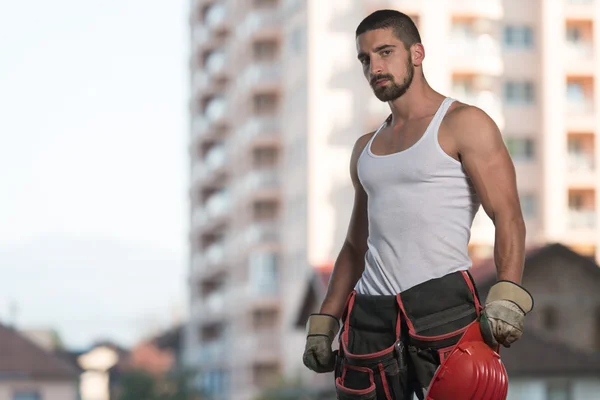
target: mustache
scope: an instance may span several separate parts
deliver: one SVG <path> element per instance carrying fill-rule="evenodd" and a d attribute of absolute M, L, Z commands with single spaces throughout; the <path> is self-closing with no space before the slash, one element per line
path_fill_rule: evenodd
<path fill-rule="evenodd" d="M 370 82 L 372 86 L 373 85 L 374 85 L 376 81 L 380 80 L 385 79 L 392 81 L 393 81 L 393 77 L 390 75 L 386 75 L 380 74 L 382 75 L 377 75 L 372 78 Z"/>

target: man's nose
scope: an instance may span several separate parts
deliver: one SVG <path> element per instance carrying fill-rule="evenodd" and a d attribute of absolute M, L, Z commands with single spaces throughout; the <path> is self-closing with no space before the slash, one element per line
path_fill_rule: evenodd
<path fill-rule="evenodd" d="M 382 72 L 382 68 L 381 63 L 377 62 L 372 62 L 371 65 L 370 72 L 371 76 L 375 76 L 381 74 Z"/>

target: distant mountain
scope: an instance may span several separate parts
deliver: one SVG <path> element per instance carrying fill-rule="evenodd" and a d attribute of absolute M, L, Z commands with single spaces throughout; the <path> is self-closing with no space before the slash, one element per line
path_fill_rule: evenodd
<path fill-rule="evenodd" d="M 98 339 L 111 339 L 127 346 L 143 335 L 168 326 L 175 308 L 181 315 L 186 296 L 187 257 L 183 254 L 171 253 L 134 243 L 126 243 L 100 238 L 79 238 L 59 236 L 39 237 L 18 246 L 0 249 L 0 319 L 9 321 L 11 301 L 17 304 L 17 325 L 24 328 L 56 328 L 68 347 L 83 347 Z"/>

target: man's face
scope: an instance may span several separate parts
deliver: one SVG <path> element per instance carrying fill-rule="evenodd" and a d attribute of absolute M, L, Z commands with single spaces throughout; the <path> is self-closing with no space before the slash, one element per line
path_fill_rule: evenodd
<path fill-rule="evenodd" d="M 414 76 L 414 67 L 410 52 L 406 50 L 403 43 L 396 37 L 391 29 L 378 29 L 363 33 L 357 37 L 358 58 L 363 67 L 363 72 L 378 99 L 385 102 L 394 100 L 400 97 L 407 91 L 411 84 Z"/>

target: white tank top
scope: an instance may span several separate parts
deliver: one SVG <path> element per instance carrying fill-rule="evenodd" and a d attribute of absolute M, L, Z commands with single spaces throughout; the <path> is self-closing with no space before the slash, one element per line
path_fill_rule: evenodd
<path fill-rule="evenodd" d="M 480 205 L 480 201 L 461 163 L 444 152 L 438 141 L 438 131 L 443 118 L 454 99 L 446 98 L 440 106 L 422 137 L 411 148 L 389 155 L 379 156 L 371 153 L 371 145 L 376 136 L 386 123 L 381 126 L 363 149 L 358 161 L 358 177 L 368 196 L 368 208 L 369 232 L 364 273 L 354 288 L 358 294 L 392 295 L 406 290 L 425 281 L 470 268 L 471 262 L 468 253 L 471 225 Z"/>

